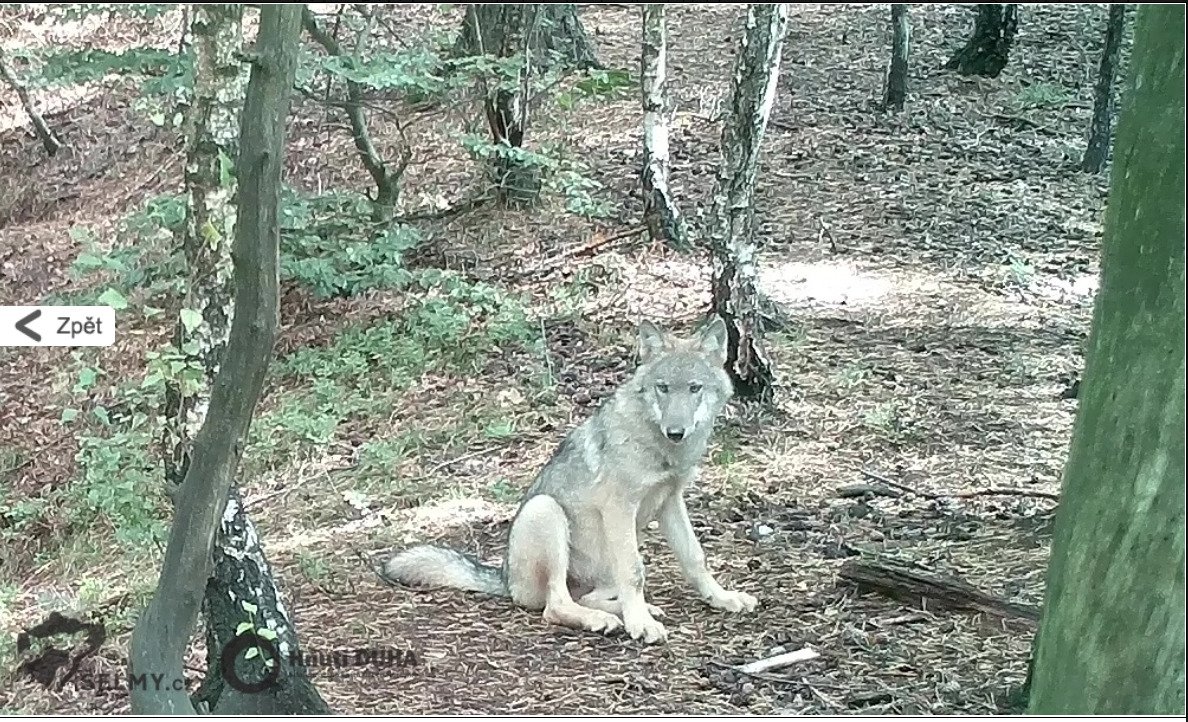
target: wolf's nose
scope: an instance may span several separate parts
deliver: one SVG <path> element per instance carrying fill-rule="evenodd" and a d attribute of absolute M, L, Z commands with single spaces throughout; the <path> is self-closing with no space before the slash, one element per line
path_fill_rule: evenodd
<path fill-rule="evenodd" d="M 665 433 L 668 439 L 673 442 L 680 442 L 685 437 L 686 433 L 685 429 L 667 429 Z"/>

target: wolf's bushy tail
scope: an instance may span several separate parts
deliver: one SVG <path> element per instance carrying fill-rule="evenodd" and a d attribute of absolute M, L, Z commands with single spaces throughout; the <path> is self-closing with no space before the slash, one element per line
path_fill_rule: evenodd
<path fill-rule="evenodd" d="M 482 563 L 475 557 L 450 549 L 431 546 L 416 546 L 392 556 L 382 567 L 380 571 L 382 577 L 391 583 L 423 588 L 446 587 L 504 597 L 510 596 L 501 568 Z"/>

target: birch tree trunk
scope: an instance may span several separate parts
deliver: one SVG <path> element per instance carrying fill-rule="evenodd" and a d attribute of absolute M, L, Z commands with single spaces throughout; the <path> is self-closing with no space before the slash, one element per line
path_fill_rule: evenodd
<path fill-rule="evenodd" d="M 1184 715 L 1185 709 L 1185 185 L 1184 146 L 1185 28 L 1183 5 L 1139 5 L 1126 107 L 1120 119 L 1102 249 L 1102 279 L 1093 317 L 1080 400 L 1055 529 L 1043 615 L 1036 643 L 1029 713 L 1041 715 Z"/>
<path fill-rule="evenodd" d="M 194 4 L 191 10 L 191 42 L 194 70 L 194 91 L 185 126 L 187 216 L 179 240 L 186 263 L 188 286 L 174 330 L 174 345 L 187 365 L 179 377 L 166 380 L 164 447 L 166 484 L 173 493 L 185 479 L 194 438 L 206 415 L 210 381 L 214 378 L 227 343 L 233 310 L 234 274 L 231 252 L 236 222 L 234 160 L 238 153 L 239 117 L 248 80 L 246 70 L 235 55 L 242 50 L 242 4 Z"/>
<path fill-rule="evenodd" d="M 652 241 L 662 241 L 678 248 L 686 247 L 686 234 L 683 220 L 672 196 L 669 184 L 670 158 L 667 82 L 667 33 L 664 4 L 643 4 L 642 9 L 643 31 L 641 58 L 641 86 L 644 117 L 644 161 L 642 173 L 642 185 L 645 221 Z"/>
<path fill-rule="evenodd" d="M 910 48 L 910 24 L 907 4 L 891 4 L 892 32 L 892 51 L 889 65 L 884 102 L 886 108 L 900 112 L 904 107 L 907 91 L 908 67 Z"/>
<path fill-rule="evenodd" d="M 770 401 L 775 376 L 762 348 L 761 300 L 756 269 L 757 246 L 754 236 L 753 197 L 760 149 L 777 88 L 781 53 L 788 17 L 788 5 L 780 4 L 750 4 L 739 53 L 734 66 L 731 98 L 721 140 L 722 158 L 713 195 L 713 230 L 711 234 L 712 307 L 727 323 L 729 342 L 727 368 L 735 384 L 739 398 Z"/>
<path fill-rule="evenodd" d="M 236 290 L 233 303 L 223 303 L 219 316 L 233 318 L 211 391 L 209 408 L 198 423 L 198 431 L 183 457 L 184 477 L 175 494 L 175 513 L 156 591 L 133 631 L 130 656 L 132 714 L 193 714 L 195 708 L 183 686 L 183 659 L 212 573 L 212 551 L 221 518 L 227 514 L 242 447 L 264 381 L 275 338 L 278 312 L 278 212 L 285 125 L 295 73 L 301 5 L 264 5 L 260 11 L 259 31 L 238 135 L 242 135 L 233 169 L 239 182 L 232 254 Z M 214 66 L 207 55 L 213 36 L 226 40 L 236 35 L 228 26 L 239 23 L 238 10 L 206 5 L 194 12 L 212 25 L 196 26 L 194 42 L 199 56 L 198 75 Z M 271 646 L 281 659 L 287 654 L 277 619 L 257 617 L 244 633 L 255 645 Z M 216 712 L 228 714 L 262 713 L 273 695 L 240 695 L 221 700 Z M 208 220 L 197 227 L 206 240 L 218 229 Z M 252 614 L 241 602 L 251 603 L 253 598 L 239 597 L 241 621 Z M 273 665 L 283 685 L 286 667 Z M 194 130 L 203 111 L 195 108 Z M 220 168 L 228 174 L 231 169 L 220 157 Z M 325 712 L 325 706 L 314 706 L 307 711 Z M 265 644 L 270 636 L 278 642 Z"/>
<path fill-rule="evenodd" d="M 1125 20 L 1126 4 L 1110 4 L 1104 43 L 1095 90 L 1094 106 L 1086 150 L 1082 160 L 1082 171 L 1089 173 L 1100 173 L 1106 164 L 1110 145 L 1112 119 L 1115 107 L 1113 90 L 1119 59 Z"/>
<path fill-rule="evenodd" d="M 1010 50 L 1018 28 L 1018 4 L 978 4 L 974 31 L 969 40 L 945 65 L 946 69 L 955 70 L 962 75 L 973 75 L 997 77 L 1007 64 Z"/>

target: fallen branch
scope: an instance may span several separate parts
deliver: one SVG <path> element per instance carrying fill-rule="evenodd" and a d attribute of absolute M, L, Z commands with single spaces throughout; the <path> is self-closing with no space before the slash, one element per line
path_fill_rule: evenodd
<path fill-rule="evenodd" d="M 550 259 L 536 267 L 523 273 L 521 277 L 547 273 L 561 267 L 565 262 L 575 258 L 592 255 L 616 241 L 643 233 L 647 231 L 646 226 L 639 226 L 607 236 L 600 236 L 580 248 L 568 251 Z"/>
<path fill-rule="evenodd" d="M 395 222 L 404 223 L 443 220 L 472 211 L 493 200 L 493 196 L 483 194 L 464 199 L 452 206 L 442 209 L 418 211 L 396 217 Z"/>
<path fill-rule="evenodd" d="M 844 563 L 838 573 L 841 579 L 851 582 L 860 590 L 874 591 L 907 603 L 924 607 L 930 602 L 938 606 L 961 611 L 975 611 L 1006 619 L 1020 619 L 1033 624 L 1039 620 L 1039 610 L 1033 607 L 1015 604 L 983 592 L 960 579 L 946 578 L 878 560 L 852 560 Z"/>
<path fill-rule="evenodd" d="M 808 646 L 802 649 L 751 662 L 737 667 L 737 671 L 747 675 L 759 674 L 774 670 L 784 668 L 802 662 L 818 658 L 820 654 Z"/>
<path fill-rule="evenodd" d="M 1060 496 L 1055 493 L 1029 489 L 993 487 L 985 489 L 962 492 L 942 493 L 935 493 L 923 491 L 897 482 L 877 473 L 867 470 L 861 470 L 864 477 L 901 491 L 918 495 L 925 498 L 934 500 L 942 498 L 969 498 L 983 496 L 1021 496 L 1043 498 L 1059 502 Z"/>
<path fill-rule="evenodd" d="M 34 105 L 26 87 L 11 71 L 6 63 L 4 52 L 0 48 L 0 78 L 13 88 L 32 123 L 36 135 L 49 155 L 53 156 L 63 147 L 63 143 L 49 127 Z"/>
<path fill-rule="evenodd" d="M 1058 132 L 1038 122 L 1025 117 L 999 113 L 991 116 L 994 120 L 1005 122 L 1013 122 L 1024 127 L 1031 127 L 1039 131 L 1049 135 L 1058 136 Z"/>
<path fill-rule="evenodd" d="M 894 498 L 902 496 L 901 492 L 896 490 L 874 485 L 858 483 L 843 486 L 838 488 L 835 493 L 841 498 L 851 498 L 864 496 L 869 494 Z"/>

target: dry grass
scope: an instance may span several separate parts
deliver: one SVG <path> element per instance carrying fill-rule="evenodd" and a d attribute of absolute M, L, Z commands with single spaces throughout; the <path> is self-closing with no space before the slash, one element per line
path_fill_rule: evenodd
<path fill-rule="evenodd" d="M 791 325 L 770 339 L 782 383 L 774 413 L 732 409 L 691 503 L 695 526 L 722 581 L 762 598 L 756 615 L 727 617 L 691 600 L 666 549 L 647 538 L 652 600 L 667 611 L 671 642 L 659 648 L 559 630 L 508 604 L 449 593 L 417 594 L 382 586 L 358 558 L 416 540 L 435 539 L 497 559 L 516 496 L 564 433 L 628 372 L 632 326 L 643 317 L 684 325 L 700 314 L 709 294 L 704 260 L 623 241 L 550 272 L 532 273 L 543 258 L 632 227 L 641 210 L 636 185 L 640 131 L 635 96 L 557 113 L 534 128 L 535 140 L 567 140 L 617 207 L 616 220 L 593 222 L 550 207 L 532 212 L 479 211 L 423 225 L 442 264 L 524 295 L 545 324 L 546 356 L 496 355 L 474 376 L 435 370 L 386 397 L 382 413 L 349 415 L 325 445 L 250 460 L 244 490 L 305 643 L 318 652 L 366 647 L 412 648 L 422 663 L 407 669 L 318 671 L 320 689 L 333 708 L 348 713 L 786 713 L 979 714 L 996 712 L 1024 676 L 1032 629 L 979 616 L 931 609 L 920 613 L 838 583 L 835 570 L 848 556 L 878 553 L 964 578 L 986 591 L 1032 605 L 1041 602 L 1052 502 L 1030 497 L 947 498 L 943 495 L 1001 486 L 1056 493 L 1076 405 L 1059 394 L 1076 372 L 1091 310 L 1105 181 L 1074 171 L 1086 125 L 1102 10 L 1091 6 L 1028 6 L 1016 55 L 996 81 L 960 79 L 937 71 L 969 23 L 967 7 L 913 7 L 912 91 L 905 114 L 892 118 L 876 111 L 890 31 L 883 6 L 798 5 L 793 11 L 773 125 L 764 148 L 757 200 L 766 287 L 790 311 Z M 129 109 L 130 88 L 119 83 L 74 98 L 50 116 L 72 150 L 50 161 L 24 129 L 0 133 L 0 303 L 26 303 L 73 286 L 66 268 L 79 249 L 67 230 L 84 221 L 113 243 L 117 221 L 151 195 L 176 190 L 181 179 L 178 139 Z M 722 99 L 743 11 L 737 5 L 673 7 L 674 191 L 689 213 L 705 201 L 718 157 L 714 104 Z M 4 482 L 29 496 L 72 481 L 76 443 L 57 420 L 69 397 L 69 352 L 0 350 L 0 447 L 19 464 Z M 80 568 L 70 555 L 33 563 L 31 544 L 0 566 L 20 575 L 0 602 L 0 629 L 8 636 L 54 609 L 105 610 L 114 637 L 96 665 L 119 670 L 136 604 L 153 578 L 153 559 Z M 328 301 L 288 288 L 283 303 L 279 360 L 302 348 L 329 346 L 342 328 L 397 318 L 407 300 L 385 292 Z M 409 211 L 465 197 L 476 173 L 450 136 L 468 122 L 461 108 L 414 125 L 417 149 L 403 199 Z M 367 188 L 347 139 L 326 128 L 324 110 L 303 101 L 295 109 L 287 180 L 299 188 Z M 127 696 L 74 689 L 51 691 L 1 670 L 0 706 L 34 712 L 122 712 Z M 583 6 L 583 18 L 608 66 L 635 68 L 639 17 L 629 6 Z M 142 374 L 144 353 L 168 336 L 159 320 L 121 325 L 117 344 L 93 356 L 115 378 Z M 820 659 L 760 678 L 736 675 L 721 666 L 805 645 L 821 651 Z M 839 499 L 836 487 L 861 480 L 867 469 L 922 491 L 898 498 Z M 422 33 L 457 21 L 428 7 L 395 6 L 391 21 Z M 63 41 L 30 19 L 1 26 L 5 44 Z M 276 375 L 260 414 L 279 409 L 302 385 Z M 400 446 L 379 473 L 361 462 L 366 443 Z M 1062 103 L 1027 105 L 1037 86 L 1061 88 Z M 125 43 L 118 31 L 87 26 L 96 42 Z M 396 133 L 376 118 L 377 143 L 392 144 Z M 152 32 L 167 44 L 171 25 L 163 20 Z"/>

